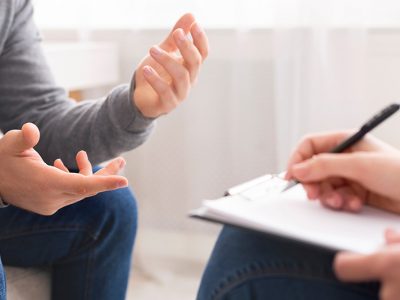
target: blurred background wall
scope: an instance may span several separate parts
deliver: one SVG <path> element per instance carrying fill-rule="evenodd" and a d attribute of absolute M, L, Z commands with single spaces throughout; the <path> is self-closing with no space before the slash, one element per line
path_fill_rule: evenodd
<path fill-rule="evenodd" d="M 386 29 L 370 30 L 362 33 L 362 41 L 350 39 L 358 30 L 335 29 L 326 33 L 325 51 L 332 51 L 330 61 L 321 61 L 319 49 L 311 48 L 315 32 L 310 29 L 298 29 L 283 33 L 294 37 L 299 47 L 280 45 L 275 33 L 269 29 L 248 30 L 244 33 L 226 29 L 208 29 L 211 48 L 210 55 L 203 68 L 198 82 L 186 102 L 170 115 L 160 118 L 155 132 L 146 144 L 126 155 L 128 162 L 126 173 L 137 193 L 143 210 L 142 222 L 149 226 L 178 229 L 199 227 L 197 223 L 185 218 L 187 211 L 199 204 L 201 199 L 221 196 L 225 188 L 268 172 L 277 172 L 283 169 L 288 154 L 300 137 L 308 132 L 352 128 L 357 127 L 372 114 L 391 101 L 396 101 L 400 94 L 398 79 L 400 67 L 400 31 Z M 129 82 L 135 67 L 151 46 L 159 41 L 167 34 L 168 30 L 100 30 L 91 32 L 91 41 L 116 45 L 118 53 L 118 83 Z M 396 146 L 400 146 L 397 130 L 399 123 L 397 118 L 392 118 L 374 133 Z M 50 43 L 63 36 L 71 42 L 76 38 L 68 31 L 44 31 L 44 40 Z M 93 98 L 104 95 L 112 86 L 84 89 L 83 96 Z M 288 61 L 290 54 L 281 52 L 277 55 L 277 45 L 297 56 Z M 282 140 L 287 141 L 287 146 L 278 143 Z"/>

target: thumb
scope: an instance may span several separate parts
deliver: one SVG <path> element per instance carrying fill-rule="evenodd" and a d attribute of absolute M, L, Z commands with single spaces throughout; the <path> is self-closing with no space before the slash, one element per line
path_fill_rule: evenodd
<path fill-rule="evenodd" d="M 382 269 L 381 256 L 379 252 L 368 255 L 364 255 L 360 254 L 343 252 L 336 255 L 333 264 L 335 273 L 337 277 L 341 280 L 350 282 L 354 282 L 374 280 L 378 279 L 382 273 Z"/>
<path fill-rule="evenodd" d="M 186 13 L 188 14 L 183 15 L 177 22 L 167 37 L 159 46 L 166 51 L 173 51 L 177 49 L 173 36 L 173 34 L 177 29 L 181 28 L 185 33 L 185 34 L 189 33 L 192 26 L 195 21 L 195 20 L 194 16 L 190 13 Z"/>
<path fill-rule="evenodd" d="M 301 182 L 317 182 L 332 177 L 341 177 L 359 182 L 365 172 L 365 164 L 370 163 L 364 153 L 334 154 L 325 153 L 317 155 L 312 158 L 293 166 L 290 171 L 294 178 L 295 178 Z"/>
<path fill-rule="evenodd" d="M 11 130 L 6 133 L 2 140 L 4 143 L 7 150 L 14 153 L 19 153 L 34 147 L 38 143 L 40 138 L 40 134 L 39 130 L 35 124 L 31 123 L 27 123 L 22 126 L 21 130 Z"/>
<path fill-rule="evenodd" d="M 385 232 L 385 239 L 387 244 L 393 244 L 400 243 L 400 233 L 394 229 L 390 228 L 387 228 Z"/>

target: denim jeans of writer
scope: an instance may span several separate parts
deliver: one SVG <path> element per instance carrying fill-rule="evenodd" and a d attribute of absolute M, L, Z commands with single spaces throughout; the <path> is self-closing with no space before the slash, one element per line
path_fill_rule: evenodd
<path fill-rule="evenodd" d="M 52 216 L 42 216 L 10 206 L 6 208 L 0 209 L 0 253 L 2 261 L 5 265 L 21 267 L 48 267 L 51 272 L 52 284 L 51 289 L 52 299 L 59 300 L 79 300 L 84 299 L 103 300 L 119 300 L 125 298 L 130 268 L 131 255 L 136 232 L 137 212 L 135 199 L 132 192 L 127 188 L 114 191 L 102 193 L 86 199 L 62 209 Z M 0 263 L 0 300 L 6 299 L 5 292 L 5 281 L 3 267 Z"/>
<path fill-rule="evenodd" d="M 332 264 L 335 253 L 334 252 L 268 235 L 237 228 L 226 226 L 222 231 L 218 239 L 203 276 L 197 298 L 199 300 L 301 300 L 378 300 L 379 284 L 375 282 L 358 284 L 347 284 L 340 282 L 336 279 L 332 269 Z"/>

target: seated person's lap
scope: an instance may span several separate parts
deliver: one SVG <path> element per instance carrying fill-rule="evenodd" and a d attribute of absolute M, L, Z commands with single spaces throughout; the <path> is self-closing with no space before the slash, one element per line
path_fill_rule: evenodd
<path fill-rule="evenodd" d="M 131 255 L 137 227 L 137 210 L 135 198 L 129 188 L 124 188 L 108 192 L 101 193 L 61 209 L 55 214 L 51 216 L 43 216 L 10 206 L 6 208 L 0 209 L 0 253 L 3 264 L 21 267 L 50 267 L 52 272 L 52 299 L 124 299 L 130 268 Z"/>
<path fill-rule="evenodd" d="M 378 283 L 360 284 L 345 284 L 338 281 L 335 277 L 332 268 L 334 252 L 268 235 L 237 228 L 226 226 L 221 233 L 216 244 L 203 276 L 198 296 L 198 300 L 223 299 L 237 300 L 255 299 L 281 300 L 288 299 L 316 299 L 367 300 L 378 299 L 377 295 L 379 288 Z"/>
<path fill-rule="evenodd" d="M 16 208 L 11 206 L 0 210 L 0 253 L 3 263 L 18 266 L 38 266 L 50 264 L 69 255 L 80 248 L 88 247 L 103 235 L 107 235 L 109 231 L 114 231 L 113 226 L 121 226 L 114 233 L 118 235 L 124 234 L 124 230 L 128 230 L 134 234 L 136 230 L 137 212 L 135 199 L 128 188 L 101 193 L 64 208 L 51 216 L 43 216 Z"/>

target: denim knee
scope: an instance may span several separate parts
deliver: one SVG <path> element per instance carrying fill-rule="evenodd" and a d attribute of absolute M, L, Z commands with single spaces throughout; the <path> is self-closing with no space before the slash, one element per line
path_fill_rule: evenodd
<path fill-rule="evenodd" d="M 104 192 L 83 201 L 89 204 L 90 213 L 93 217 L 90 230 L 96 239 L 111 239 L 116 243 L 129 243 L 134 241 L 137 228 L 137 209 L 136 200 L 132 192 L 129 188 L 114 190 L 115 191 Z"/>

